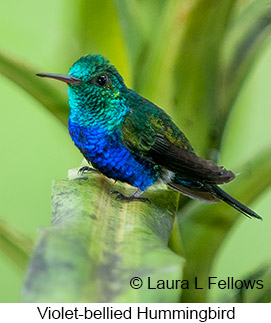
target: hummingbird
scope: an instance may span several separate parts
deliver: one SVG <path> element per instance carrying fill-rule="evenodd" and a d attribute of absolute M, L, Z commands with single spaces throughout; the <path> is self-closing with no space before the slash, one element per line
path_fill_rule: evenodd
<path fill-rule="evenodd" d="M 247 216 L 261 219 L 260 216 L 225 192 L 219 185 L 232 181 L 235 177 L 233 172 L 222 167 L 197 155 L 186 137 L 165 111 L 127 87 L 117 69 L 104 56 L 88 54 L 76 61 L 70 69 L 68 75 L 45 73 L 37 73 L 38 76 L 56 79 L 68 84 L 68 92 L 70 111 L 68 127 L 72 139 L 85 158 L 94 168 L 86 166 L 79 170 L 83 172 L 95 170 L 117 181 L 125 182 L 135 187 L 136 191 L 130 196 L 126 196 L 116 191 L 110 192 L 116 194 L 116 199 L 127 201 L 148 201 L 147 199 L 140 197 L 145 190 L 156 183 L 164 183 L 169 187 L 191 198 L 213 203 L 224 201 L 237 210 Z"/>

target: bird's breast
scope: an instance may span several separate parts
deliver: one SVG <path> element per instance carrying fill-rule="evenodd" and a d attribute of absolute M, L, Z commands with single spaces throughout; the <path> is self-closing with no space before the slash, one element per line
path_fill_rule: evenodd
<path fill-rule="evenodd" d="M 145 190 L 147 186 L 151 186 L 160 176 L 160 171 L 157 166 L 137 156 L 125 148 L 121 140 L 120 133 L 116 132 L 109 133 L 104 128 L 96 126 L 88 127 L 80 126 L 69 121 L 69 128 L 70 134 L 75 144 L 79 149 L 87 160 L 92 163 L 104 174 L 108 177 L 125 182 Z"/>

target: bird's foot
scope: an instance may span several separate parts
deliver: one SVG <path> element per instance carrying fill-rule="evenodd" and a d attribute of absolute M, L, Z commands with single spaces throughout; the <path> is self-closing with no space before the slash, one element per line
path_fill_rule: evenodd
<path fill-rule="evenodd" d="M 138 201 L 142 202 L 146 202 L 151 203 L 151 201 L 147 198 L 141 198 L 137 196 L 136 197 L 136 192 L 130 196 L 128 197 L 117 191 L 111 191 L 110 194 L 116 194 L 116 195 L 115 199 L 118 200 L 125 202 Z"/>
<path fill-rule="evenodd" d="M 94 168 L 92 168 L 88 166 L 85 166 L 81 167 L 78 171 L 78 175 L 82 176 L 83 175 L 86 173 L 91 172 L 99 173 L 99 171 Z"/>

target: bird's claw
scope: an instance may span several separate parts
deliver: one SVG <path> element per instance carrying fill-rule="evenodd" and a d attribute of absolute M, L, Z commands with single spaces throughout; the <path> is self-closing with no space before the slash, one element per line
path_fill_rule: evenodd
<path fill-rule="evenodd" d="M 116 194 L 116 195 L 115 199 L 118 200 L 125 202 L 138 201 L 143 202 L 147 202 L 151 204 L 151 201 L 147 198 L 143 198 L 137 197 L 133 195 L 132 195 L 128 197 L 117 191 L 111 191 L 110 194 L 113 195 L 111 194 Z"/>
<path fill-rule="evenodd" d="M 90 172 L 94 172 L 97 173 L 99 172 L 95 169 L 88 166 L 85 166 L 81 167 L 78 171 L 78 175 L 82 176 L 83 175 L 86 173 Z"/>

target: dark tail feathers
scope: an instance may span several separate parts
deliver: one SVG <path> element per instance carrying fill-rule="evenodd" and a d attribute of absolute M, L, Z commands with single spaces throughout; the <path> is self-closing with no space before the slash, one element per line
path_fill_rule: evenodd
<path fill-rule="evenodd" d="M 216 185 L 209 185 L 211 186 L 209 191 L 213 193 L 214 196 L 230 205 L 237 210 L 248 217 L 254 217 L 261 220 L 263 219 L 257 214 L 246 206 L 238 201 L 228 194 L 226 192 Z"/>

